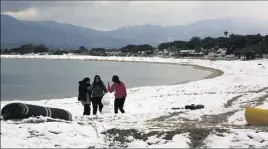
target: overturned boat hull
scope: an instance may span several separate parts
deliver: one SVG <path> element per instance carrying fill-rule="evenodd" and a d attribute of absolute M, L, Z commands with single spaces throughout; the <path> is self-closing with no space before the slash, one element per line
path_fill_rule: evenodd
<path fill-rule="evenodd" d="M 72 116 L 70 112 L 62 109 L 57 108 L 53 108 L 40 106 L 27 104 L 21 103 L 10 103 L 3 107 L 1 111 L 1 114 L 4 120 L 15 119 L 19 119 L 33 117 L 41 116 L 54 118 L 57 119 L 61 119 L 70 121 L 72 120 Z"/>

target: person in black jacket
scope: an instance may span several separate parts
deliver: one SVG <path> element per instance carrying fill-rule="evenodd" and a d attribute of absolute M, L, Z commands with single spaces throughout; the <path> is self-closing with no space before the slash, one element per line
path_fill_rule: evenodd
<path fill-rule="evenodd" d="M 108 92 L 107 88 L 106 87 L 101 79 L 99 75 L 96 75 L 94 78 L 94 82 L 93 82 L 91 87 L 90 88 L 92 92 L 91 97 L 93 98 L 91 98 L 93 106 L 93 115 L 97 114 L 97 109 L 99 108 L 100 113 L 102 113 L 103 106 L 102 101 L 103 96 Z"/>
<path fill-rule="evenodd" d="M 91 86 L 90 82 L 90 78 L 87 77 L 85 78 L 81 81 L 79 81 L 79 85 L 78 90 L 79 94 L 78 97 L 78 101 L 80 101 L 84 107 L 84 111 L 83 115 L 90 115 L 90 112 L 91 108 L 90 110 L 91 100 L 91 93 L 90 86 Z"/>

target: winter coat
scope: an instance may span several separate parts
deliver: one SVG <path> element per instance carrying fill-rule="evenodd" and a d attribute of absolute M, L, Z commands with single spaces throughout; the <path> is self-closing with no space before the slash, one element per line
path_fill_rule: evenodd
<path fill-rule="evenodd" d="M 114 92 L 115 99 L 116 98 L 122 98 L 127 96 L 126 88 L 124 84 L 124 83 L 121 82 L 120 84 L 114 83 L 113 82 L 112 86 L 108 85 L 108 90 L 110 93 Z"/>
<path fill-rule="evenodd" d="M 99 83 L 93 83 L 91 87 L 90 88 L 91 92 L 92 90 L 91 96 L 94 97 L 103 97 L 105 93 L 109 92 L 108 91 L 106 87 L 102 81 Z"/>
<path fill-rule="evenodd" d="M 78 90 L 79 93 L 78 97 L 78 101 L 81 101 L 83 105 L 86 104 L 90 104 L 91 96 L 90 98 L 91 93 L 90 89 L 89 91 L 91 85 L 89 84 L 88 86 L 85 82 L 81 81 L 80 80 Z"/>

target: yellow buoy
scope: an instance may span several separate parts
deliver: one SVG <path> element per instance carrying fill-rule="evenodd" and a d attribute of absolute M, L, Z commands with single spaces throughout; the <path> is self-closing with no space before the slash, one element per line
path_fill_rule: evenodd
<path fill-rule="evenodd" d="M 268 127 L 268 109 L 257 108 L 251 107 L 246 107 L 245 112 L 245 118 L 248 124 L 251 125 L 267 125 Z"/>

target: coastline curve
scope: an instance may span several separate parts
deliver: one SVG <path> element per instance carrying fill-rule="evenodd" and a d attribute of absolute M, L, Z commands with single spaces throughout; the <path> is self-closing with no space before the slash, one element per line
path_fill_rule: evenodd
<path fill-rule="evenodd" d="M 206 79 L 210 79 L 218 77 L 224 74 L 222 70 L 210 67 L 202 66 L 203 65 L 193 64 L 182 63 L 175 61 L 178 60 L 182 60 L 184 61 L 189 59 L 174 59 L 170 58 L 150 57 L 118 57 L 114 56 L 108 57 L 96 56 L 92 56 L 84 55 L 86 56 L 76 55 L 1 55 L 1 58 L 15 58 L 24 59 L 44 59 L 63 60 L 79 60 L 98 61 L 110 61 L 121 62 L 140 63 L 146 63 L 161 64 L 176 65 L 185 66 L 189 66 L 193 68 L 194 69 L 203 70 L 212 72 L 212 74 L 201 79 L 188 81 L 172 84 L 165 84 L 168 85 L 174 85 L 183 84 L 200 80 Z M 161 61 L 163 60 L 171 60 L 171 61 Z M 205 60 L 199 59 L 202 61 L 207 61 Z M 152 59 L 157 61 L 151 61 Z M 173 60 L 175 60 L 174 62 L 171 62 Z M 207 60 L 210 61 L 212 60 Z"/>

